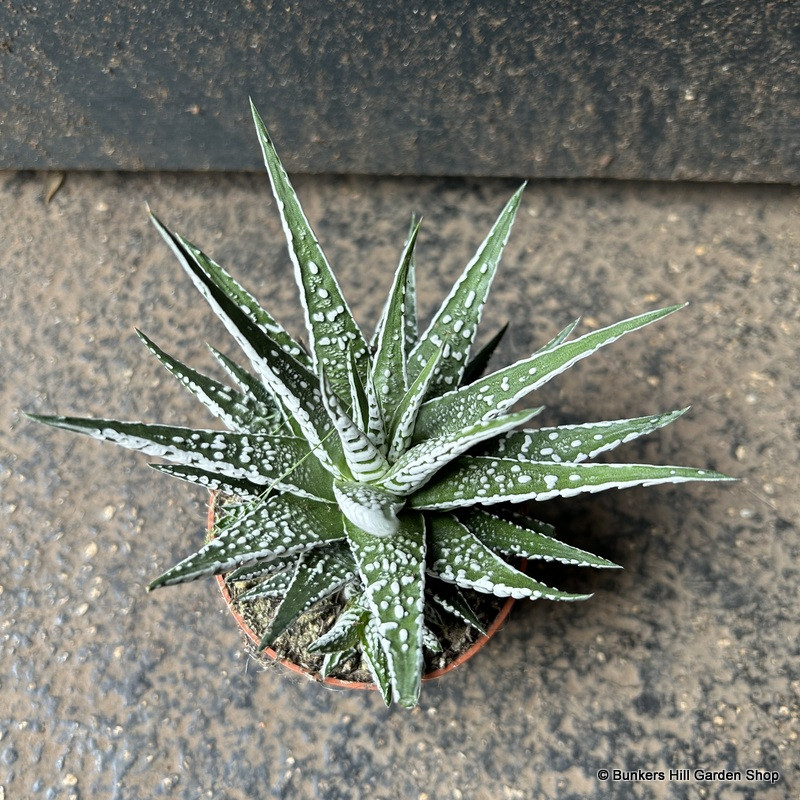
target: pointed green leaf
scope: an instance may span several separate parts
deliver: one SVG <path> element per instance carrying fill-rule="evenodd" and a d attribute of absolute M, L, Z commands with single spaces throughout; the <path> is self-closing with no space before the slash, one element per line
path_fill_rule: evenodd
<path fill-rule="evenodd" d="M 580 317 L 568 325 L 546 344 L 535 352 L 538 354 L 546 352 L 553 349 L 565 341 L 574 330 L 580 322 Z"/>
<path fill-rule="evenodd" d="M 304 436 L 315 451 L 318 458 L 335 474 L 345 463 L 336 437 L 328 436 L 332 428 L 325 412 L 316 376 L 278 342 L 272 339 L 266 327 L 260 326 L 225 292 L 228 288 L 221 274 L 221 268 L 201 251 L 185 239 L 165 228 L 152 214 L 151 219 L 197 288 L 245 353 L 272 394 L 282 402 L 302 429 Z"/>
<path fill-rule="evenodd" d="M 444 302 L 409 358 L 409 378 L 413 380 L 426 365 L 449 336 L 444 352 L 430 390 L 433 395 L 439 395 L 459 385 L 497 266 L 506 243 L 521 199 L 524 183 L 508 202 L 488 235 Z"/>
<path fill-rule="evenodd" d="M 292 581 L 294 573 L 293 570 L 285 569 L 274 573 L 270 575 L 253 587 L 239 595 L 237 600 L 246 602 L 264 598 L 274 598 L 284 596 L 287 592 Z M 297 562 L 297 558 L 292 561 L 294 567 Z M 303 558 L 302 554 L 298 558 Z"/>
<path fill-rule="evenodd" d="M 314 653 L 318 652 L 329 653 L 351 649 L 357 646 L 363 634 L 363 630 L 367 622 L 369 612 L 366 608 L 355 601 L 350 601 L 339 615 L 331 628 L 308 647 L 308 651 Z"/>
<path fill-rule="evenodd" d="M 621 488 L 693 481 L 720 481 L 732 479 L 715 471 L 674 466 L 660 466 L 641 464 L 607 464 L 589 463 L 575 464 L 535 463 L 479 456 L 463 456 L 443 472 L 441 479 L 428 484 L 408 500 L 412 508 L 445 510 L 478 504 L 488 505 L 506 501 L 543 500 L 558 496 L 567 497 L 586 492 L 592 493 L 614 488 Z"/>
<path fill-rule="evenodd" d="M 286 493 L 268 497 L 243 516 L 235 520 L 198 551 L 158 577 L 148 586 L 148 590 L 192 580 L 209 575 L 225 573 L 241 565 L 259 560 L 282 557 L 313 548 L 322 543 L 336 541 L 344 538 L 340 515 L 329 505 Z"/>
<path fill-rule="evenodd" d="M 151 213 L 151 220 L 173 250 L 178 243 L 203 256 L 203 268 L 209 278 L 220 291 L 245 317 L 255 328 L 266 334 L 270 342 L 276 344 L 294 359 L 308 368 L 311 366 L 311 360 L 305 351 L 269 313 L 263 309 L 251 294 L 246 290 L 223 268 L 182 237 L 168 231 L 156 216 Z"/>
<path fill-rule="evenodd" d="M 388 707 L 392 702 L 393 692 L 389 659 L 383 648 L 384 638 L 380 632 L 379 621 L 370 613 L 361 640 L 361 646 L 364 660 L 385 703 Z"/>
<path fill-rule="evenodd" d="M 348 378 L 352 400 L 351 416 L 357 427 L 366 434 L 369 439 L 380 451 L 383 456 L 386 452 L 386 434 L 383 417 L 371 373 L 366 374 L 366 384 L 362 381 L 351 352 L 348 353 Z"/>
<path fill-rule="evenodd" d="M 384 417 L 391 417 L 408 388 L 407 357 L 405 333 L 406 297 L 408 272 L 413 255 L 414 246 L 419 229 L 418 224 L 407 241 L 394 279 L 394 283 L 377 328 L 376 349 L 373 358 L 372 376 Z"/>
<path fill-rule="evenodd" d="M 412 441 L 418 414 L 425 398 L 443 352 L 444 345 L 434 355 L 429 362 L 416 378 L 402 399 L 393 416 L 389 430 L 390 441 L 388 455 L 389 462 L 393 463 L 407 451 Z"/>
<path fill-rule="evenodd" d="M 475 381 L 483 375 L 493 354 L 509 327 L 508 321 L 498 332 L 466 365 L 461 380 L 461 385 L 467 385 Z"/>
<path fill-rule="evenodd" d="M 199 399 L 213 415 L 219 419 L 232 431 L 246 433 L 270 432 L 273 424 L 263 413 L 263 408 L 248 397 L 221 383 L 190 368 L 165 352 L 143 333 L 137 329 L 137 334 L 148 349 L 174 377 Z"/>
<path fill-rule="evenodd" d="M 246 370 L 209 344 L 208 348 L 231 377 L 251 399 L 251 403 L 268 422 L 272 427 L 272 431 L 277 433 L 282 428 L 290 435 L 304 437 L 303 429 L 294 419 L 291 413 L 275 394 L 267 386 Z"/>
<path fill-rule="evenodd" d="M 226 575 L 226 579 L 228 583 L 239 582 L 250 582 L 266 576 L 285 571 L 294 566 L 296 560 L 296 556 L 289 556 L 284 558 L 275 558 L 268 560 L 261 560 L 239 567 Z"/>
<path fill-rule="evenodd" d="M 494 419 L 477 423 L 455 433 L 448 433 L 428 440 L 410 449 L 396 461 L 384 478 L 380 479 L 377 484 L 388 491 L 398 495 L 405 496 L 415 491 L 447 464 L 478 443 L 523 424 L 541 411 L 541 408 L 513 413 Z"/>
<path fill-rule="evenodd" d="M 263 485 L 255 484 L 249 481 L 218 475 L 203 469 L 189 466 L 154 463 L 149 463 L 149 467 L 155 470 L 202 487 L 210 491 L 218 491 L 247 500 L 253 500 L 262 496 L 270 488 Z"/>
<path fill-rule="evenodd" d="M 462 516 L 459 516 L 460 521 L 488 547 L 505 555 L 548 561 L 556 561 L 577 566 L 588 566 L 600 568 L 619 568 L 616 564 L 585 551 L 565 544 L 535 529 L 539 527 L 550 528 L 534 521 L 519 517 L 519 521 L 525 520 L 530 527 L 501 518 L 480 509 L 471 509 Z"/>
<path fill-rule="evenodd" d="M 179 464 L 196 467 L 218 475 L 262 486 L 274 485 L 279 489 L 289 490 L 307 497 L 316 497 L 330 485 L 330 476 L 311 455 L 307 442 L 294 437 L 236 433 L 214 430 L 197 430 L 188 428 L 109 420 L 71 417 L 30 415 L 32 419 L 58 428 L 86 434 L 96 439 L 110 442 Z"/>
<path fill-rule="evenodd" d="M 387 439 L 386 420 L 383 415 L 371 371 L 367 370 L 363 385 L 366 402 L 366 424 L 365 433 L 384 455 L 387 450 Z"/>
<path fill-rule="evenodd" d="M 527 430 L 510 433 L 481 449 L 480 454 L 490 456 L 536 462 L 579 463 L 636 438 L 650 433 L 670 423 L 688 411 L 684 409 L 658 415 L 628 419 L 542 428 L 537 430 Z"/>
<path fill-rule="evenodd" d="M 423 630 L 422 644 L 424 649 L 436 654 L 442 653 L 443 649 L 441 643 L 438 638 L 429 627 L 425 626 L 424 625 Z"/>
<path fill-rule="evenodd" d="M 347 368 L 348 381 L 350 390 L 349 396 L 353 402 L 350 409 L 350 416 L 354 423 L 360 430 L 368 433 L 370 415 L 369 410 L 368 402 L 363 383 L 358 373 L 357 366 L 352 355 L 352 351 L 348 349 Z"/>
<path fill-rule="evenodd" d="M 425 547 L 425 522 L 421 514 L 405 513 L 400 516 L 400 528 L 389 538 L 373 536 L 347 521 L 345 526 L 349 543 L 357 562 L 364 587 L 364 597 L 369 608 L 378 621 L 378 633 L 387 662 L 394 700 L 407 707 L 416 705 L 419 695 L 422 667 L 422 637 L 424 598 Z"/>
<path fill-rule="evenodd" d="M 263 649 L 272 645 L 278 637 L 288 629 L 300 615 L 307 611 L 320 600 L 338 590 L 355 577 L 355 563 L 346 545 L 342 543 L 315 549 L 304 553 L 298 558 L 296 567 L 283 599 L 263 636 L 258 649 Z"/>
<path fill-rule="evenodd" d="M 459 521 L 450 516 L 436 515 L 429 518 L 428 545 L 429 549 L 428 570 L 442 580 L 467 588 L 501 597 L 560 600 L 569 601 L 587 599 L 590 595 L 561 592 L 532 579 L 509 565 L 487 547 Z"/>
<path fill-rule="evenodd" d="M 405 318 L 405 328 L 406 354 L 410 353 L 419 340 L 417 301 L 415 251 L 412 249 L 409 265 L 406 275 Z M 418 218 L 412 214 L 408 237 L 410 237 L 419 224 Z"/>
<path fill-rule="evenodd" d="M 211 353 L 246 396 L 248 401 L 248 406 L 254 410 L 254 414 L 267 421 L 268 425 L 276 426 L 280 425 L 282 416 L 282 409 L 278 401 L 265 385 L 245 369 L 212 346 L 207 345 Z"/>
<path fill-rule="evenodd" d="M 311 346 L 317 367 L 324 366 L 329 376 L 334 392 L 341 397 L 347 396 L 348 384 L 343 354 L 351 347 L 361 373 L 366 372 L 368 353 L 367 345 L 304 213 L 261 118 L 251 102 L 251 109 L 273 191 L 281 217 L 305 311 Z"/>
<path fill-rule="evenodd" d="M 330 653 L 325 654 L 322 665 L 320 669 L 320 674 L 322 678 L 328 678 L 333 672 L 333 671 L 350 659 L 357 655 L 357 649 L 353 648 L 347 650 Z"/>
<path fill-rule="evenodd" d="M 443 609 L 463 622 L 478 630 L 481 634 L 486 635 L 485 629 L 467 600 L 455 584 L 448 584 L 429 575 L 426 580 L 426 588 L 429 592 L 428 596 Z"/>
<path fill-rule="evenodd" d="M 573 341 L 566 341 L 548 350 L 543 351 L 500 370 L 471 384 L 424 403 L 418 415 L 413 438 L 417 442 L 448 431 L 455 431 L 479 420 L 497 416 L 528 394 L 598 349 L 615 341 L 625 334 L 657 321 L 683 307 L 677 305 L 636 316 L 599 330 L 591 332 Z"/>
<path fill-rule="evenodd" d="M 321 388 L 325 408 L 336 431 L 350 474 L 358 481 L 367 482 L 380 478 L 389 468 L 384 456 L 365 433 L 359 429 L 345 410 L 329 385 L 323 367 L 321 377 Z"/>

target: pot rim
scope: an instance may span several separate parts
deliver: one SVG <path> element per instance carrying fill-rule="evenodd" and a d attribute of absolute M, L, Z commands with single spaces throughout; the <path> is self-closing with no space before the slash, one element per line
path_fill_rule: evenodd
<path fill-rule="evenodd" d="M 424 674 L 421 680 L 428 681 L 436 679 L 452 671 L 473 657 L 497 632 L 505 622 L 515 601 L 514 597 L 508 597 L 487 629 L 485 634 L 480 635 L 464 652 L 443 667 Z M 377 690 L 375 682 L 349 681 L 329 676 L 324 677 L 303 667 L 288 659 L 279 657 L 273 648 L 264 648 L 257 652 L 285 668 L 329 687 L 342 689 Z M 248 640 L 257 648 L 261 640 L 234 606 L 234 602 L 223 575 L 219 574 L 215 576 L 225 604 Z M 210 490 L 207 518 L 207 532 L 211 531 L 213 527 L 217 496 L 219 492 Z"/>

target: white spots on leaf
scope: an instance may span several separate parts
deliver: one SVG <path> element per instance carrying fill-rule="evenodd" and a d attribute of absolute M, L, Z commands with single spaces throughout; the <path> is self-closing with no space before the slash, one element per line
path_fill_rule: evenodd
<path fill-rule="evenodd" d="M 345 311 L 344 306 L 340 305 L 336 307 L 325 313 L 325 319 L 330 323 L 335 322 L 337 318 Z"/>

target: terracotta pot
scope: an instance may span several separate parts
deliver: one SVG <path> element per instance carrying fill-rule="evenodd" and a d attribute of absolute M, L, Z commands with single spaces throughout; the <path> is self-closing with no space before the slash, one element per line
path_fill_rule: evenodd
<path fill-rule="evenodd" d="M 444 667 L 425 674 L 421 680 L 425 681 L 435 679 L 453 670 L 474 656 L 499 630 L 507 618 L 514 603 L 514 598 L 508 598 L 488 628 L 486 634 L 481 636 L 465 651 Z M 287 659 L 280 658 L 271 647 L 259 651 L 259 654 L 294 672 L 301 674 L 312 680 L 333 688 L 371 690 L 377 690 L 377 686 L 372 682 L 348 681 L 332 677 L 324 677 L 308 670 Z M 221 594 L 230 612 L 249 641 L 257 648 L 261 639 L 251 628 L 234 607 L 233 600 L 223 575 L 216 576 Z M 209 534 L 213 528 L 215 515 L 217 493 L 212 492 L 209 501 L 207 521 L 207 529 Z"/>

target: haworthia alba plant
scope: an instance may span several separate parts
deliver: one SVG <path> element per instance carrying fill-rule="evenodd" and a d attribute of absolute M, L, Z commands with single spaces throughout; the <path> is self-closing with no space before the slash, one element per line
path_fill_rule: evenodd
<path fill-rule="evenodd" d="M 228 430 L 201 429 L 77 417 L 30 415 L 34 420 L 141 451 L 169 462 L 153 464 L 159 471 L 237 498 L 237 511 L 220 519 L 213 539 L 150 583 L 154 588 L 216 574 L 252 584 L 241 600 L 278 597 L 278 607 L 261 643 L 265 648 L 315 604 L 334 595 L 342 598 L 338 620 L 308 649 L 325 654 L 324 673 L 355 657 L 369 670 L 385 701 L 412 707 L 418 703 L 425 652 L 442 649 L 434 629 L 444 615 L 482 633 L 482 626 L 462 589 L 504 597 L 574 601 L 590 595 L 553 589 L 515 567 L 519 558 L 602 568 L 616 567 L 612 562 L 557 540 L 550 526 L 508 509 L 506 505 L 631 486 L 728 479 L 706 468 L 593 462 L 595 456 L 676 420 L 686 409 L 637 418 L 557 426 L 529 427 L 540 408 L 511 412 L 512 406 L 580 360 L 623 336 L 666 318 L 681 306 L 646 312 L 573 339 L 574 322 L 531 356 L 484 376 L 488 362 L 507 325 L 476 355 L 472 350 L 484 306 L 521 200 L 522 187 L 512 197 L 424 332 L 418 329 L 414 249 L 421 225 L 414 220 L 375 334 L 368 339 L 357 324 L 256 109 L 251 110 L 288 244 L 308 331 L 308 349 L 292 338 L 249 292 L 199 248 L 152 217 L 155 226 L 188 275 L 245 354 L 246 367 L 213 350 L 234 386 L 195 372 L 140 333 L 145 346 Z"/>

